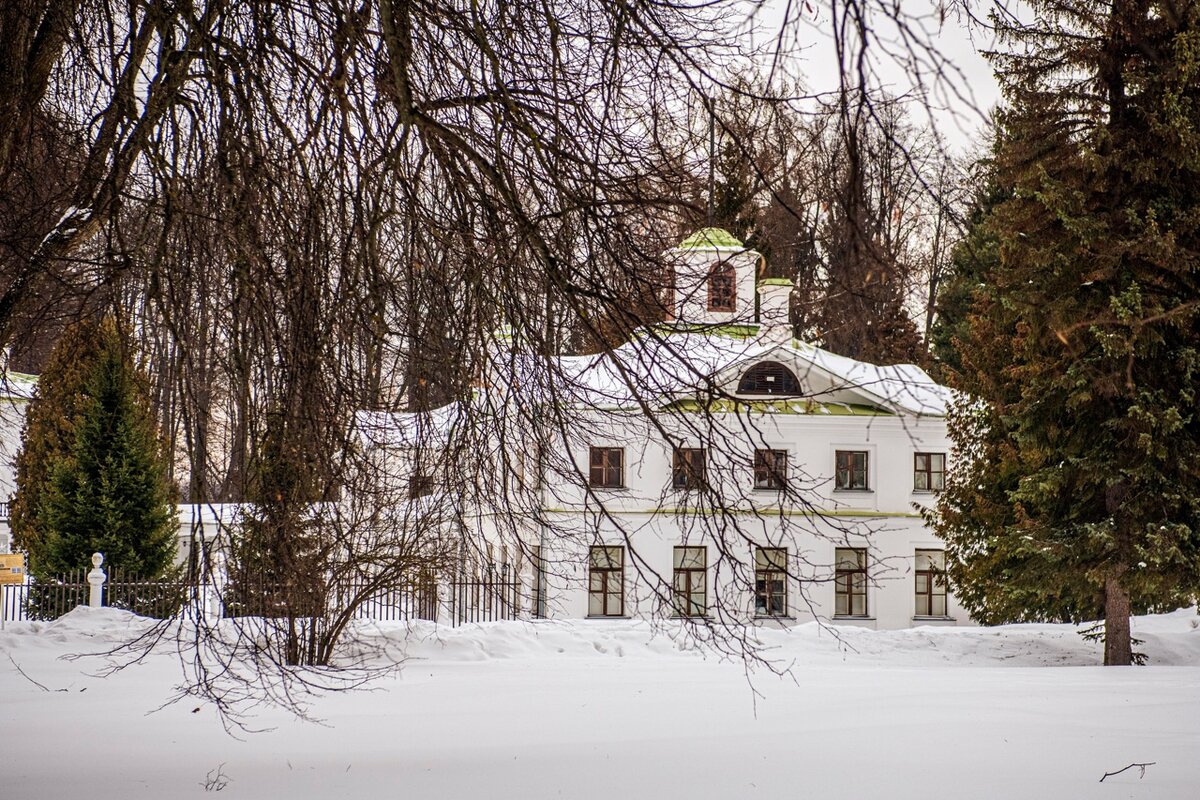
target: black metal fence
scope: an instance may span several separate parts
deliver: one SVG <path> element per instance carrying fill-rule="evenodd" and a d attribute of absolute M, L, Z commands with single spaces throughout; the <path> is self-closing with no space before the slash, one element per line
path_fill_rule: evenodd
<path fill-rule="evenodd" d="M 450 625 L 518 619 L 521 609 L 521 582 L 502 574 L 453 579 L 449 584 L 448 616 Z"/>
<path fill-rule="evenodd" d="M 283 587 L 274 583 L 240 581 L 227 585 L 222 597 L 225 616 L 317 617 L 325 611 L 352 608 L 355 619 L 382 621 L 427 620 L 449 625 L 518 619 L 522 610 L 522 583 L 516 575 L 494 570 L 481 575 L 460 575 L 442 579 L 426 574 L 377 588 L 369 575 L 350 581 L 340 580 L 313 593 L 312 587 Z M 48 580 L 0 586 L 4 621 L 52 620 L 89 601 L 90 586 L 82 569 Z M 103 605 L 128 610 L 143 616 L 162 619 L 178 614 L 190 597 L 202 595 L 194 584 L 182 579 L 144 579 L 116 568 L 111 570 L 103 589 Z"/>
<path fill-rule="evenodd" d="M 0 587 L 3 600 L 3 617 L 4 621 L 53 620 L 80 605 L 88 605 L 90 588 L 84 570 L 76 570 L 49 580 L 19 584 L 6 584 Z"/>
<path fill-rule="evenodd" d="M 159 619 L 171 618 L 180 611 L 194 587 L 182 578 L 147 579 L 131 574 L 121 568 L 115 567 L 108 571 L 108 579 L 104 586 L 103 605 L 131 611 L 141 616 Z"/>

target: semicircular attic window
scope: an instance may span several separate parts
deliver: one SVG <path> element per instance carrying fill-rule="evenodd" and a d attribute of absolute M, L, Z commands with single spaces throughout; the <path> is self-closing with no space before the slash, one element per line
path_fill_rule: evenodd
<path fill-rule="evenodd" d="M 741 378 L 737 390 L 739 394 L 758 395 L 796 395 L 801 394 L 801 388 L 798 380 L 792 371 L 782 364 L 777 362 L 763 362 L 756 365 L 744 373 Z"/>

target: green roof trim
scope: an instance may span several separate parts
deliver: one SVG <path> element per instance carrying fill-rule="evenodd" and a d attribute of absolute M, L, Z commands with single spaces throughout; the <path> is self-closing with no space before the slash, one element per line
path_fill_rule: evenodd
<path fill-rule="evenodd" d="M 652 327 L 654 332 L 664 335 L 668 335 L 684 333 L 696 333 L 708 335 L 722 336 L 737 339 L 746 339 L 757 336 L 762 327 L 756 323 L 709 324 L 697 323 L 661 323 Z"/>
<path fill-rule="evenodd" d="M 770 517 L 800 517 L 811 518 L 821 516 L 860 518 L 899 518 L 920 519 L 922 515 L 911 512 L 890 512 L 862 509 L 826 509 L 782 508 L 777 505 L 771 507 L 747 508 L 735 508 L 667 507 L 643 509 L 610 509 L 612 516 L 629 515 L 649 516 L 672 515 L 719 515 L 732 514 L 741 516 Z M 558 507 L 543 507 L 541 511 L 548 514 L 581 514 L 583 510 Z"/>
<path fill-rule="evenodd" d="M 744 244 L 729 232 L 720 228 L 711 227 L 698 230 L 683 240 L 679 245 L 679 249 L 744 249 Z"/>
<path fill-rule="evenodd" d="M 662 410 L 689 413 L 704 411 L 714 413 L 738 413 L 745 411 L 772 414 L 808 415 L 819 416 L 896 416 L 892 412 L 868 405 L 831 402 L 821 402 L 809 399 L 800 398 L 791 400 L 754 401 L 715 400 L 707 403 L 692 399 L 677 400 L 664 406 Z"/>
<path fill-rule="evenodd" d="M 791 280 L 786 278 L 767 278 L 761 280 L 758 282 L 760 286 L 781 286 L 794 287 L 795 283 Z"/>

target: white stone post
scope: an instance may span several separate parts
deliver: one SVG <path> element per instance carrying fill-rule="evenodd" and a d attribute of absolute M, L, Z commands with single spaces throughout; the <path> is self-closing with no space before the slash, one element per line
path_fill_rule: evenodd
<path fill-rule="evenodd" d="M 102 597 L 103 586 L 107 578 L 106 573 L 101 568 L 104 558 L 102 554 L 97 552 L 91 558 L 93 569 L 87 574 L 87 580 L 90 586 L 89 597 L 89 607 L 94 608 L 99 608 L 103 606 Z"/>

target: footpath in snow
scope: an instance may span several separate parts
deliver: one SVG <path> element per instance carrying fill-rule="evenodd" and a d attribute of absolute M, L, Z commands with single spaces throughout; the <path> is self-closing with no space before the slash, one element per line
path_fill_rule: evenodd
<path fill-rule="evenodd" d="M 299 721 L 281 709 L 257 708 L 251 724 L 271 730 L 231 737 L 210 706 L 193 699 L 160 708 L 182 676 L 177 655 L 166 643 L 144 662 L 104 677 L 102 659 L 63 657 L 104 651 L 144 630 L 147 622 L 121 611 L 80 609 L 52 623 L 12 623 L 0 636 L 0 739 L 5 765 L 3 798 L 176 798 L 220 794 L 227 798 L 691 798 L 1013 798 L 1200 798 L 1200 619 L 1193 610 L 1136 619 L 1134 629 L 1150 667 L 1099 668 L 1100 644 L 1083 640 L 1073 625 L 1025 625 L 990 628 L 924 628 L 887 632 L 807 626 L 755 632 L 765 656 L 791 669 L 782 677 L 713 655 L 677 629 L 630 621 L 494 623 L 449 629 L 426 624 L 363 626 L 358 655 L 403 662 L 400 670 L 360 691 L 315 696 L 309 710 L 321 723 Z M 1136 768 L 1099 783 L 1100 776 L 1135 762 L 1153 762 L 1142 778 Z"/>

